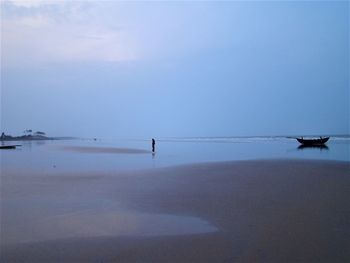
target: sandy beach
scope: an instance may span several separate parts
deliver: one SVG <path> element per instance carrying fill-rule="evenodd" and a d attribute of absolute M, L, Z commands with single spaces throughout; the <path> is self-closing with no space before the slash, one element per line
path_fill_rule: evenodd
<path fill-rule="evenodd" d="M 82 153 L 104 153 L 113 154 L 111 153 L 118 154 L 146 154 L 152 152 L 146 150 L 140 149 L 126 148 L 106 147 L 95 147 L 77 146 L 67 146 L 62 148 L 65 150 Z"/>
<path fill-rule="evenodd" d="M 1 263 L 69 262 L 73 263 L 102 262 L 236 262 L 350 262 L 350 191 L 349 162 L 292 160 L 262 160 L 209 163 L 115 173 L 97 172 L 86 173 L 37 174 L 1 174 Z"/>

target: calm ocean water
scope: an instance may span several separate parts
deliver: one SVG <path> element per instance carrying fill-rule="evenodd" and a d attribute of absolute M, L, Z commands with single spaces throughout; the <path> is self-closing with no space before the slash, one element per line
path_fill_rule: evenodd
<path fill-rule="evenodd" d="M 6 144 L 23 144 L 15 150 L 0 150 L 1 173 L 9 173 L 19 171 L 23 171 L 51 173 L 71 171 L 111 171 L 152 168 L 195 163 L 237 160 L 268 159 L 306 159 L 329 160 L 350 161 L 350 137 L 331 137 L 325 148 L 301 148 L 296 140 L 283 137 L 231 137 L 227 138 L 186 138 L 156 139 L 156 153 L 134 154 L 102 153 L 77 152 L 65 149 L 69 146 L 110 147 L 151 150 L 151 140 L 88 140 L 84 139 L 68 140 L 35 141 L 17 142 L 6 142 Z"/>

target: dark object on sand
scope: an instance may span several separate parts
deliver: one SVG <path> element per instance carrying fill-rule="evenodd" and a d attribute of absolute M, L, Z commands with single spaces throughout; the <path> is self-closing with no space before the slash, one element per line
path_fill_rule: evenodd
<path fill-rule="evenodd" d="M 155 140 L 156 139 L 152 138 L 152 151 L 154 154 L 155 150 Z"/>
<path fill-rule="evenodd" d="M 0 149 L 14 149 L 18 146 L 22 146 L 20 145 L 7 145 L 5 146 L 0 146 Z"/>
<path fill-rule="evenodd" d="M 328 141 L 330 137 L 321 137 L 318 139 L 303 139 L 303 137 L 301 138 L 296 138 L 298 142 L 302 144 L 302 145 L 311 146 L 316 146 L 323 145 Z"/>

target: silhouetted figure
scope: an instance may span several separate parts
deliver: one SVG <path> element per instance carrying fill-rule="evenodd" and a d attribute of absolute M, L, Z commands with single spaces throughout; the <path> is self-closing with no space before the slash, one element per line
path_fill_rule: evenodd
<path fill-rule="evenodd" d="M 155 139 L 152 138 L 152 151 L 154 154 L 155 150 Z"/>

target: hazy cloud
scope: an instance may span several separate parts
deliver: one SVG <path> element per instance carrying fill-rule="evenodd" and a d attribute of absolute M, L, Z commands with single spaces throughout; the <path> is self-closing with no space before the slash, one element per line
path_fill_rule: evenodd
<path fill-rule="evenodd" d="M 348 2 L 272 1 L 251 2 L 235 1 L 207 2 L 185 1 L 155 1 L 151 2 L 133 1 L 37 1 L 25 4 L 3 1 L 1 5 L 1 96 L 1 123 L 6 132 L 15 133 L 29 127 L 55 134 L 106 136 L 214 136 L 280 134 L 320 134 L 349 133 L 349 22 Z"/>
<path fill-rule="evenodd" d="M 47 0 L 9 0 L 11 1 L 7 1 L 15 6 L 20 7 L 30 8 L 34 7 L 38 7 L 42 5 L 52 4 L 56 2 L 56 3 L 61 1 Z"/>
<path fill-rule="evenodd" d="M 2 35 L 2 56 L 3 65 L 8 66 L 12 66 L 54 62 L 77 61 L 127 61 L 136 59 L 138 55 L 134 39 L 130 33 L 120 28 L 113 28 L 101 23 L 90 21 L 89 17 L 84 15 L 84 11 L 85 5 L 78 2 L 67 3 L 66 1 L 14 1 L 2 3 L 5 15 L 2 19 L 1 27 Z M 27 12 L 23 12 L 19 9 L 24 8 L 33 8 Z M 55 5 L 54 9 L 46 8 L 42 6 Z M 11 13 L 6 11 L 12 7 Z"/>

